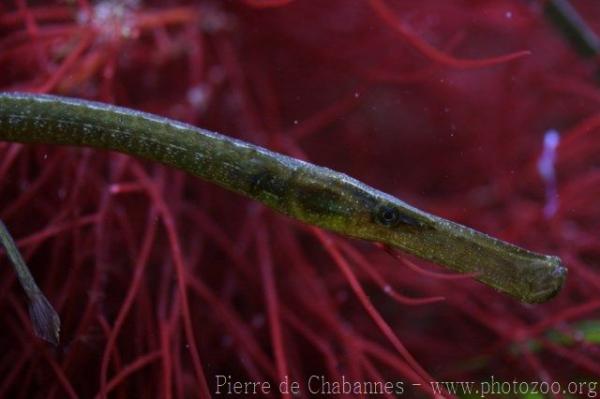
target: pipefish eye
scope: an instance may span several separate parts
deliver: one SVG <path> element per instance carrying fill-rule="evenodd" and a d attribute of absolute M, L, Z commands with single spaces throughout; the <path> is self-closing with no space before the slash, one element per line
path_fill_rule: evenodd
<path fill-rule="evenodd" d="M 376 221 L 381 224 L 385 226 L 392 227 L 398 225 L 401 219 L 400 211 L 396 207 L 387 205 L 382 205 L 377 209 L 375 217 Z"/>

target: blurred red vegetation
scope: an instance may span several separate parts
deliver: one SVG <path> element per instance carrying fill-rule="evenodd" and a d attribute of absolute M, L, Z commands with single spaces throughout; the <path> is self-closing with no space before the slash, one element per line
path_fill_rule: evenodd
<path fill-rule="evenodd" d="M 130 397 L 195 397 L 215 390 L 215 375 L 231 375 L 234 380 L 279 381 L 286 375 L 304 384 L 310 375 L 325 375 L 328 380 L 405 381 L 408 397 L 430 396 L 427 380 L 471 380 L 584 381 L 600 376 L 600 349 L 584 337 L 577 323 L 600 319 L 600 207 L 600 91 L 597 59 L 582 59 L 543 15 L 543 1 L 508 0 L 334 1 L 247 0 L 241 1 L 13 1 L 0 4 L 0 89 L 54 93 L 106 101 L 183 120 L 340 170 L 423 208 L 534 250 L 560 255 L 570 269 L 566 287 L 552 302 L 536 306 L 523 305 L 467 278 L 450 279 L 417 272 L 408 264 L 371 244 L 350 240 L 292 221 L 246 199 L 163 166 L 96 150 L 0 143 L 0 216 L 11 229 L 41 286 L 62 317 L 62 345 L 55 349 L 32 336 L 25 299 L 5 258 L 1 260 L 0 307 L 0 397 Z M 556 169 L 560 202 L 552 218 L 544 218 L 545 185 L 536 168 L 546 130 L 561 131 Z M 594 0 L 574 1 L 595 31 L 600 31 L 600 12 Z M 552 339 L 552 332 L 572 338 L 568 343 Z"/>

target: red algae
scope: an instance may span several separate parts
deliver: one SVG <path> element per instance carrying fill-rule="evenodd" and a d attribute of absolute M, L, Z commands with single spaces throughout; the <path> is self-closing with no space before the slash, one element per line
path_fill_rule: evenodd
<path fill-rule="evenodd" d="M 39 284 L 61 317 L 61 344 L 55 349 L 35 337 L 27 315 L 26 302 L 4 255 L 1 281 L 0 397 L 291 397 L 297 387 L 298 397 L 335 397 L 348 381 L 355 393 L 369 393 L 375 382 L 391 384 L 381 397 L 460 396 L 443 382 L 474 382 L 480 397 L 492 379 L 516 397 L 524 397 L 511 382 L 562 387 L 558 396 L 592 397 L 599 388 L 591 384 L 600 375 L 600 353 L 597 348 L 600 319 L 599 159 L 598 60 L 582 58 L 544 14 L 544 1 L 490 0 L 476 2 L 431 0 L 409 1 L 372 0 L 368 2 L 264 0 L 225 1 L 123 1 L 28 2 L 19 0 L 0 4 L 0 89 L 44 92 L 101 100 L 179 119 L 345 172 L 420 207 L 534 250 L 560 255 L 570 269 L 565 289 L 550 303 L 534 306 L 520 304 L 466 277 L 439 273 L 437 268 L 383 248 L 336 236 L 277 215 L 260 205 L 173 170 L 117 154 L 81 149 L 0 143 L 0 217 L 10 229 Z M 558 195 L 555 213 L 545 215 L 546 183 L 536 166 L 543 151 L 544 134 L 555 129 L 561 138 L 552 166 Z M 598 8 L 575 1 L 593 31 L 600 32 Z M 237 390 L 260 382 L 271 387 L 269 393 Z"/>

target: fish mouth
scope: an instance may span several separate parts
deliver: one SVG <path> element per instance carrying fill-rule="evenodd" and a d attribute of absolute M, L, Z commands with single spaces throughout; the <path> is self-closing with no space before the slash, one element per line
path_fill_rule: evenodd
<path fill-rule="evenodd" d="M 529 303 L 541 303 L 549 300 L 556 296 L 563 286 L 569 271 L 558 257 L 550 257 L 551 265 L 552 270 L 548 270 L 548 264 L 541 265 L 538 273 L 534 273 L 530 279 L 531 289 L 529 295 L 523 299 Z"/>

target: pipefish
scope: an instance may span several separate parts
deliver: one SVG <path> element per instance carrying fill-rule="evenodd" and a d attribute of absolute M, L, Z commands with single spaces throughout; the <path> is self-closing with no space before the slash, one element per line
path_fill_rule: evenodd
<path fill-rule="evenodd" d="M 524 302 L 539 303 L 548 300 L 559 291 L 568 272 L 558 257 L 538 254 L 494 238 L 472 229 L 425 212 L 342 173 L 271 151 L 261 147 L 187 124 L 150 114 L 102 103 L 56 96 L 19 93 L 0 93 L 0 141 L 84 146 L 117 151 L 141 158 L 155 161 L 183 170 L 227 189 L 259 201 L 273 209 L 298 220 L 350 237 L 384 244 L 463 273 L 475 273 L 475 279 Z"/>

